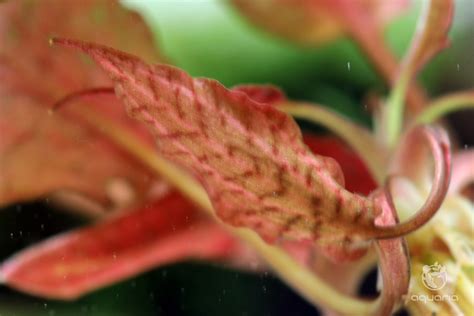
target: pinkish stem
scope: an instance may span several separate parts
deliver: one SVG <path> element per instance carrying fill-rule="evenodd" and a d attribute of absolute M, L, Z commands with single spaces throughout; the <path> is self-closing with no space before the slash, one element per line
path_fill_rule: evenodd
<path fill-rule="evenodd" d="M 432 187 L 429 195 L 426 201 L 419 211 L 412 217 L 408 220 L 400 224 L 380 228 L 375 231 L 374 238 L 381 239 L 386 239 L 404 236 L 418 229 L 431 219 L 436 213 L 440 207 L 446 195 L 449 186 L 451 171 L 451 160 L 450 143 L 447 135 L 443 128 L 426 126 L 418 126 L 411 132 L 410 137 L 416 137 L 419 132 L 427 139 L 433 154 L 434 162 L 434 178 Z M 387 199 L 391 200 L 391 194 L 389 190 L 390 186 L 390 177 L 385 187 L 385 194 Z"/>

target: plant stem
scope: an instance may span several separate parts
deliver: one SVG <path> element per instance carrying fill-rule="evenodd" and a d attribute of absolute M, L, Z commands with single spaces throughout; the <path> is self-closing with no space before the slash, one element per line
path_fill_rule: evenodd
<path fill-rule="evenodd" d="M 387 46 L 381 33 L 380 26 L 375 22 L 374 18 L 364 8 L 360 8 L 354 5 L 350 5 L 351 10 L 344 10 L 344 16 L 343 23 L 345 21 L 349 34 L 361 50 L 367 55 L 369 60 L 391 88 L 398 82 L 400 66 L 398 60 Z M 426 102 L 426 97 L 422 88 L 413 82 L 407 89 L 407 102 L 408 110 L 413 114 L 420 112 L 423 108 Z"/>
<path fill-rule="evenodd" d="M 431 123 L 435 121 L 445 115 L 455 111 L 463 109 L 474 108 L 474 91 L 468 91 L 466 92 L 461 92 L 450 94 L 435 100 L 428 105 L 427 108 L 416 117 L 415 122 L 419 124 L 426 124 Z"/>

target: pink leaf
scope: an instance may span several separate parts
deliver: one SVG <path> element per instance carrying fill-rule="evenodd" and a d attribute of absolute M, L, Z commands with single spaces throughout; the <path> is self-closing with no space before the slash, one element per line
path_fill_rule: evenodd
<path fill-rule="evenodd" d="M 70 40 L 54 40 L 60 44 L 75 47 L 86 52 L 96 60 L 113 79 L 117 95 L 124 103 L 130 115 L 146 124 L 156 137 L 160 154 L 178 163 L 192 171 L 204 185 L 219 216 L 223 221 L 232 225 L 249 227 L 255 230 L 266 240 L 273 242 L 280 238 L 340 241 L 332 247 L 345 247 L 355 240 L 366 239 L 374 230 L 373 218 L 378 211 L 372 201 L 346 191 L 340 184 L 344 182 L 340 169 L 333 159 L 313 155 L 302 142 L 300 129 L 292 119 L 269 104 L 255 102 L 241 92 L 228 90 L 215 81 L 204 79 L 193 79 L 179 69 L 164 65 L 149 66 L 136 57 L 102 46 Z"/>
<path fill-rule="evenodd" d="M 381 0 L 359 0 L 355 1 L 347 0 L 232 0 L 233 5 L 250 20 L 265 30 L 291 40 L 305 44 L 320 44 L 335 39 L 346 33 L 351 32 L 351 28 L 361 27 L 361 25 L 351 21 L 346 21 L 345 11 L 351 10 L 363 15 L 367 19 L 366 23 L 376 27 L 380 28 L 406 7 L 406 0 L 385 1 Z"/>
<path fill-rule="evenodd" d="M 208 218 L 202 216 L 196 208 L 175 192 L 163 198 L 145 206 L 102 221 L 91 227 L 80 229 L 57 236 L 22 251 L 3 264 L 0 270 L 2 282 L 28 293 L 45 297 L 60 299 L 73 299 L 86 293 L 158 266 L 189 258 L 202 259 L 229 257 L 234 251 L 236 244 L 232 237 Z"/>
<path fill-rule="evenodd" d="M 453 0 L 430 0 L 425 3 L 426 7 L 421 18 L 414 38 L 411 44 L 411 48 L 404 61 L 405 65 L 409 70 L 412 75 L 417 71 L 440 51 L 449 45 L 449 41 L 447 36 L 450 28 L 454 12 L 454 5 Z"/>
<path fill-rule="evenodd" d="M 444 199 L 449 181 L 450 167 L 449 139 L 441 129 L 420 127 L 413 130 L 427 136 L 435 158 L 435 178 L 432 191 L 426 203 L 414 217 L 403 223 L 388 227 L 376 227 L 373 219 L 381 213 L 380 205 L 372 199 L 353 194 L 343 188 L 344 180 L 340 167 L 332 158 L 313 155 L 303 142 L 300 130 L 294 121 L 271 104 L 255 102 L 244 93 L 228 90 L 217 82 L 209 79 L 194 79 L 179 69 L 165 65 L 150 66 L 134 56 L 100 45 L 65 39 L 55 39 L 54 43 L 79 49 L 90 55 L 112 78 L 118 98 L 122 100 L 130 116 L 144 123 L 156 137 L 159 153 L 189 170 L 201 181 L 211 200 L 218 216 L 225 222 L 231 225 L 251 228 L 267 241 L 272 242 L 285 239 L 318 241 L 322 249 L 333 259 L 358 257 L 364 252 L 368 244 L 363 242 L 373 238 L 392 238 L 402 236 L 418 228 L 433 216 Z"/>
<path fill-rule="evenodd" d="M 61 1 L 51 0 L 33 1 L 20 0 L 1 3 L 0 8 L 0 116 L 0 205 L 37 198 L 62 190 L 72 190 L 86 195 L 107 205 L 114 201 L 109 189 L 119 178 L 130 193 L 130 203 L 140 201 L 147 196 L 153 177 L 149 171 L 101 134 L 97 127 L 86 126 L 81 111 L 75 110 L 85 105 L 50 114 L 47 109 L 63 96 L 86 87 L 110 85 L 110 80 L 87 59 L 64 50 L 53 56 L 48 43 L 49 36 L 56 34 L 90 40 L 97 40 L 126 49 L 131 47 L 134 52 L 149 60 L 160 59 L 152 44 L 152 36 L 138 15 L 121 7 L 117 1 L 107 0 Z M 147 137 L 152 142 L 147 132 L 129 118 L 114 98 L 99 96 L 93 99 L 84 99 L 90 105 L 89 109 L 94 111 L 104 119 L 129 130 L 142 139 Z"/>
<path fill-rule="evenodd" d="M 247 94 L 250 98 L 256 102 L 263 103 L 268 103 L 276 105 L 281 102 L 285 101 L 286 97 L 284 93 L 278 88 L 274 86 L 270 85 L 240 85 L 232 88 L 233 91 L 239 91 Z"/>
<path fill-rule="evenodd" d="M 466 186 L 474 184 L 474 150 L 466 150 L 460 151 L 455 154 L 453 158 L 453 171 L 452 178 L 450 184 L 449 191 L 453 194 L 457 193 L 466 187 Z"/>

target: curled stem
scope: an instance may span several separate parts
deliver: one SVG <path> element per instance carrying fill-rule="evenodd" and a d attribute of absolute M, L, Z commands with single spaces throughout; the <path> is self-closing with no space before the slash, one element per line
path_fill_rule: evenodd
<path fill-rule="evenodd" d="M 433 217 L 440 207 L 447 193 L 449 185 L 451 170 L 451 160 L 450 145 L 448 137 L 444 130 L 438 127 L 422 126 L 418 126 L 412 130 L 409 136 L 414 137 L 420 132 L 427 139 L 434 158 L 434 178 L 432 187 L 429 195 L 424 204 L 414 216 L 402 223 L 377 229 L 373 238 L 381 239 L 385 239 L 398 237 L 406 235 L 418 229 Z M 385 194 L 389 200 L 391 200 L 390 185 L 392 178 L 388 177 L 385 189 Z"/>

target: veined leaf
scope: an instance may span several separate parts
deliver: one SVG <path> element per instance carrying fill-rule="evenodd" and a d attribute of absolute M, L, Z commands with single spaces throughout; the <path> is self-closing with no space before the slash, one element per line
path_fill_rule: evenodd
<path fill-rule="evenodd" d="M 281 238 L 337 241 L 341 243 L 332 245 L 344 248 L 354 240 L 366 239 L 374 230 L 374 217 L 377 213 L 377 206 L 369 199 L 350 193 L 342 187 L 344 179 L 339 166 L 332 158 L 314 156 L 302 141 L 300 130 L 293 120 L 270 104 L 255 102 L 244 93 L 228 90 L 215 81 L 204 79 L 193 79 L 184 72 L 171 66 L 159 65 L 150 66 L 136 57 L 104 46 L 69 40 L 58 40 L 53 42 L 83 50 L 98 62 L 114 81 L 117 96 L 123 101 L 130 115 L 145 124 L 156 137 L 160 154 L 190 170 L 202 183 L 210 197 L 218 216 L 225 222 L 234 226 L 242 226 L 254 229 L 267 241 L 274 242 Z"/>

